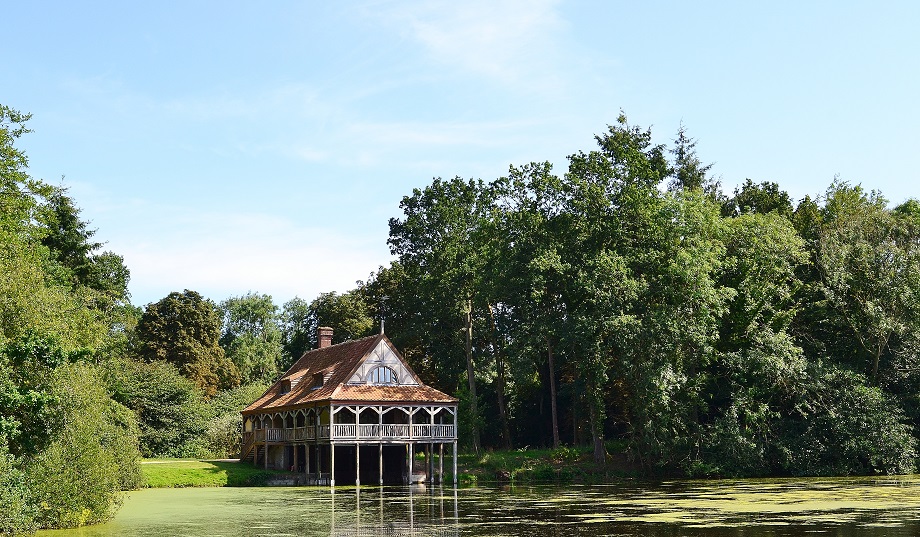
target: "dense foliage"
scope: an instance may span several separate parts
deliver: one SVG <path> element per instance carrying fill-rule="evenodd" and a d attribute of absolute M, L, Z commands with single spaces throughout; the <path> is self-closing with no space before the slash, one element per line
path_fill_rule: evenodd
<path fill-rule="evenodd" d="M 64 191 L 28 177 L 26 156 L 13 145 L 16 139 L 28 131 L 25 126 L 28 116 L 0 105 L 0 315 L 0 523 L 0 533 L 13 533 L 43 527 L 69 527 L 106 520 L 118 507 L 122 490 L 137 487 L 140 478 L 137 442 L 138 430 L 134 414 L 111 398 L 102 379 L 103 370 L 95 361 L 95 354 L 122 337 L 133 313 L 127 302 L 127 271 L 118 256 L 110 253 L 94 254 L 99 245 L 89 242 L 92 233 L 78 217 L 79 212 Z"/>
<path fill-rule="evenodd" d="M 912 200 L 891 210 L 882 195 L 836 180 L 818 201 L 807 198 L 796 205 L 776 183 L 746 181 L 729 196 L 709 176 L 683 126 L 672 148 L 651 143 L 651 130 L 636 128 L 623 116 L 597 139 L 597 149 L 570 155 L 567 172 L 558 177 L 547 162 L 510 168 L 508 175 L 490 182 L 441 178 L 403 198 L 403 217 L 391 220 L 390 246 L 399 259 L 359 288 L 373 305 L 387 295 L 388 333 L 436 386 L 461 395 L 470 445 L 528 445 L 593 444 L 597 462 L 605 462 L 605 438 L 627 440 L 630 457 L 646 471 L 706 475 L 837 475 L 908 472 L 915 468 L 918 420 L 918 336 L 920 332 L 920 204 Z"/>

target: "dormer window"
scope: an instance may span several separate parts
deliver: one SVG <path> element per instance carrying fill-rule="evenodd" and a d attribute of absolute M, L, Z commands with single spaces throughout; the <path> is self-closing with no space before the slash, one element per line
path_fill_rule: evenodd
<path fill-rule="evenodd" d="M 372 370 L 368 376 L 368 382 L 371 384 L 393 385 L 398 384 L 398 378 L 396 372 L 389 367 L 381 366 Z"/>
<path fill-rule="evenodd" d="M 290 392 L 291 390 L 291 380 L 289 379 L 285 379 L 281 381 L 280 389 L 280 393 L 282 394 L 286 394 Z"/>
<path fill-rule="evenodd" d="M 321 372 L 315 373 L 312 377 L 311 390 L 315 390 L 323 386 L 324 380 L 324 374 Z"/>

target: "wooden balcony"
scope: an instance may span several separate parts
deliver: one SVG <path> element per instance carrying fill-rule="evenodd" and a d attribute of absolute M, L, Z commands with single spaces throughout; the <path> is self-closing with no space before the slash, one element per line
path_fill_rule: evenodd
<path fill-rule="evenodd" d="M 254 443 L 296 443 L 337 441 L 398 442 L 427 441 L 456 441 L 456 432 L 454 424 L 333 424 L 327 425 L 287 428 L 266 428 L 243 433 L 243 445 Z"/>

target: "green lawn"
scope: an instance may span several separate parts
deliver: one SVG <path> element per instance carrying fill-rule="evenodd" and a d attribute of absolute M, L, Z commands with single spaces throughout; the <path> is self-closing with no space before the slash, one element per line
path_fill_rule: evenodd
<path fill-rule="evenodd" d="M 182 459 L 150 459 L 142 462 L 141 466 L 144 478 L 144 487 L 153 488 L 202 487 L 245 486 L 257 486 L 264 485 L 268 479 L 280 475 L 285 475 L 285 472 L 269 471 L 258 468 L 246 462 L 207 461 Z"/>

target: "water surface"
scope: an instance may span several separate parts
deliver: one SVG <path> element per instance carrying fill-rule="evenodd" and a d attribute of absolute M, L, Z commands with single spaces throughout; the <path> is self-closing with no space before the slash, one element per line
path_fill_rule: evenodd
<path fill-rule="evenodd" d="M 877 479 L 816 479 L 646 482 L 629 480 L 618 484 L 481 488 L 338 487 L 334 493 L 325 487 L 156 489 L 130 492 L 120 513 L 109 524 L 67 531 L 39 532 L 42 537 L 164 536 L 183 535 L 200 537 L 285 536 L 419 536 L 436 535 L 467 536 L 570 536 L 644 535 L 757 536 L 815 535 L 864 536 L 920 535 L 920 476 Z"/>

